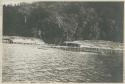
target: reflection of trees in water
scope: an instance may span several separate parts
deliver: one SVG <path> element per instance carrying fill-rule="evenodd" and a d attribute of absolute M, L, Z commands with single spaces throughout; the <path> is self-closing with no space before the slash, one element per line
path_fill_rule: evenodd
<path fill-rule="evenodd" d="M 102 70 L 103 68 L 104 73 L 103 74 L 107 75 L 107 79 L 105 76 L 106 79 L 110 81 L 111 80 L 113 80 L 115 82 L 119 82 L 123 81 L 123 54 L 113 54 L 109 55 L 101 55 L 97 56 L 96 60 L 101 63 L 98 63 L 102 65 L 100 66 Z M 107 74 L 108 73 L 110 74 Z"/>

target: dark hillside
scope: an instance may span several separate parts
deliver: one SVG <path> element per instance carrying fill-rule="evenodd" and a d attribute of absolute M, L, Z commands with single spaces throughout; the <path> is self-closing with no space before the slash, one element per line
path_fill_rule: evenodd
<path fill-rule="evenodd" d="M 44 40 L 45 42 L 50 43 L 60 43 L 66 40 L 70 41 L 77 40 L 106 40 L 118 42 L 122 42 L 123 40 L 123 13 L 124 3 L 122 2 L 96 2 L 37 2 L 31 4 L 21 3 L 17 5 L 13 6 L 9 5 L 4 5 L 3 10 L 3 33 L 4 35 L 17 36 L 27 36 L 40 38 Z"/>

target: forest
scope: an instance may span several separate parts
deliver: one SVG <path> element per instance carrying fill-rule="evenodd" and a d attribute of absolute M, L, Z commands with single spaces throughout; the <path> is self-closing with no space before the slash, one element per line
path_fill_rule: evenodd
<path fill-rule="evenodd" d="M 122 2 L 35 2 L 31 4 L 23 3 L 12 5 L 4 5 L 3 8 L 3 35 L 12 36 L 17 36 L 34 37 L 39 38 L 46 42 L 47 43 L 51 43 L 60 44 L 65 41 L 84 40 L 104 40 L 118 42 L 123 42 L 123 26 L 124 20 L 123 22 L 124 16 L 124 3 Z"/>

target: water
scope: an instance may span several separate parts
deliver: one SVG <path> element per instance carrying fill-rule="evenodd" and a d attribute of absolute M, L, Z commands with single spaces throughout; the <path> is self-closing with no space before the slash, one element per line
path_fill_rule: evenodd
<path fill-rule="evenodd" d="M 4 44 L 4 54 L 3 58 L 2 75 L 2 81 L 5 82 L 75 82 L 79 83 L 84 82 L 122 82 L 123 78 L 122 76 L 123 72 L 123 55 L 101 55 L 97 53 L 77 52 L 65 51 L 57 49 L 42 47 L 40 48 L 42 49 L 38 49 L 38 46 L 33 45 L 13 44 Z"/>

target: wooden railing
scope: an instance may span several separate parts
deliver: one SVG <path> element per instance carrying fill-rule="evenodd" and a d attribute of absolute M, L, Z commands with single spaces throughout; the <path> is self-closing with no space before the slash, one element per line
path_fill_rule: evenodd
<path fill-rule="evenodd" d="M 80 51 L 86 52 L 90 52 L 99 53 L 112 54 L 119 53 L 123 53 L 123 49 L 115 49 L 101 48 L 97 48 L 83 47 L 74 47 L 62 46 L 58 47 L 54 46 L 51 47 L 54 48 L 60 49 L 64 50 L 69 51 L 82 52 Z"/>

